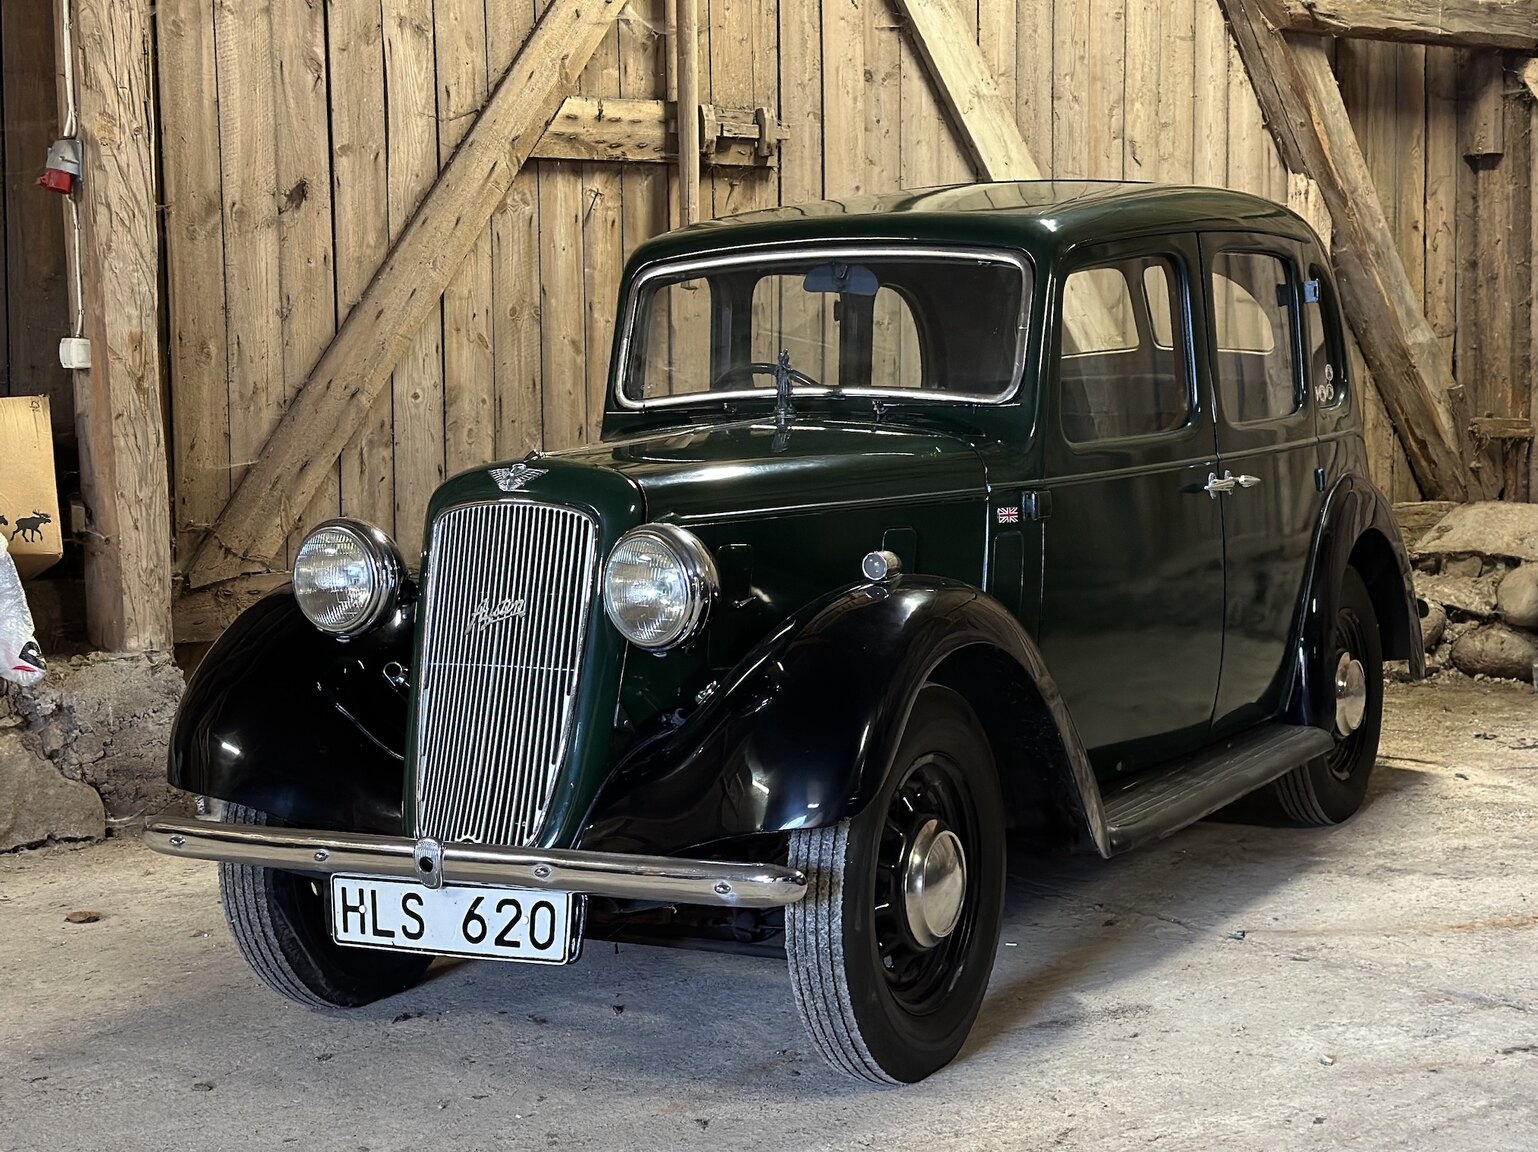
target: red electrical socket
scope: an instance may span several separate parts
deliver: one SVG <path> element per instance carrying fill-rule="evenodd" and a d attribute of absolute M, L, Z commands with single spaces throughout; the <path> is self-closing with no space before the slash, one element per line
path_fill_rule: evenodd
<path fill-rule="evenodd" d="M 37 181 L 39 186 L 62 195 L 71 195 L 81 172 L 81 145 L 77 139 L 63 138 L 56 141 L 49 149 L 45 169 Z"/>

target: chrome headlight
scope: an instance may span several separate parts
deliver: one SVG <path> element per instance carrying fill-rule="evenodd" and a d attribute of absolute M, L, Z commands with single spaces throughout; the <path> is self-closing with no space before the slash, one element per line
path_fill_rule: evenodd
<path fill-rule="evenodd" d="M 708 618 L 710 606 L 718 592 L 719 583 L 716 568 L 710 553 L 698 538 L 684 530 L 667 524 L 646 524 L 624 535 L 612 552 L 605 569 L 604 596 L 608 617 L 629 642 L 649 650 L 661 650 L 681 644 L 697 634 Z"/>
<path fill-rule="evenodd" d="M 320 630 L 345 638 L 354 637 L 374 626 L 394 603 L 402 580 L 403 565 L 396 547 L 382 531 L 361 521 L 340 519 L 325 522 L 314 529 L 301 545 L 295 558 L 292 576 L 295 600 L 305 616 Z"/>

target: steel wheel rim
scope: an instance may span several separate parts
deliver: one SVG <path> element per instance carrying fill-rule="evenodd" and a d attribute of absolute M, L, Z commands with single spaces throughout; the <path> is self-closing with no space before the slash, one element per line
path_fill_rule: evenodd
<path fill-rule="evenodd" d="M 1337 617 L 1333 646 L 1334 656 L 1336 709 L 1335 714 L 1335 744 L 1326 760 L 1331 774 L 1341 781 L 1350 780 L 1358 765 L 1359 753 L 1364 737 L 1368 691 L 1361 655 L 1367 651 L 1365 630 L 1362 621 L 1352 609 L 1342 607 Z M 1346 673 L 1349 692 L 1351 685 L 1350 669 L 1353 664 L 1362 677 L 1361 684 L 1360 710 L 1356 708 L 1357 700 L 1342 700 L 1340 685 L 1342 674 Z M 1347 705 L 1349 711 L 1358 712 L 1356 723 L 1343 733 L 1341 729 L 1343 720 L 1342 705 Z"/>
<path fill-rule="evenodd" d="M 979 819 L 958 767 L 940 754 L 926 754 L 912 763 L 889 802 L 878 841 L 875 875 L 875 948 L 888 991 L 901 1006 L 912 1014 L 921 1015 L 937 1008 L 960 975 L 965 957 L 970 949 L 977 918 L 978 855 Z M 953 840 L 963 862 L 961 907 L 950 931 L 927 946 L 908 919 L 908 884 L 912 853 L 922 834 L 931 839 Z"/>

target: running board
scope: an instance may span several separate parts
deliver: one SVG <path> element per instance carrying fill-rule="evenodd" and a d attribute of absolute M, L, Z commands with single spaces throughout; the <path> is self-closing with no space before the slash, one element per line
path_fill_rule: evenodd
<path fill-rule="evenodd" d="M 1104 811 L 1111 855 L 1169 835 L 1286 774 L 1290 770 L 1332 750 L 1333 738 L 1320 728 L 1274 723 L 1262 726 L 1159 769 L 1104 798 Z"/>

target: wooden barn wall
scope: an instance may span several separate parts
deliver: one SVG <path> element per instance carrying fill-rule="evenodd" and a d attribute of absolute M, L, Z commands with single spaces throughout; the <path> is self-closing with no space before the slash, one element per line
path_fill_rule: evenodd
<path fill-rule="evenodd" d="M 536 19 L 539 0 L 160 0 L 157 10 L 168 270 L 175 524 L 184 553 L 216 515 Z M 639 242 L 667 227 L 675 192 L 670 166 L 538 161 L 523 172 L 310 510 L 307 523 L 340 513 L 368 518 L 397 536 L 408 556 L 419 546 L 427 497 L 445 474 L 534 448 L 580 445 L 597 435 L 621 264 Z M 1286 202 L 1289 184 L 1215 0 L 978 0 L 964 10 L 1042 168 L 1057 177 L 1148 179 L 1226 185 Z M 775 107 L 790 130 L 777 170 L 706 169 L 703 210 L 720 216 L 767 205 L 975 178 L 900 19 L 884 0 L 700 0 L 701 99 L 722 105 Z M 1438 332 L 1457 353 L 1477 279 L 1462 247 L 1479 175 L 1464 159 L 1458 65 L 1450 53 L 1394 46 L 1341 45 L 1344 89 L 1411 272 Z M 585 95 L 655 98 L 672 96 L 668 7 L 662 0 L 632 0 L 580 83 Z M 1375 397 L 1366 419 L 1375 472 L 1397 498 L 1414 497 L 1414 485 Z"/>

